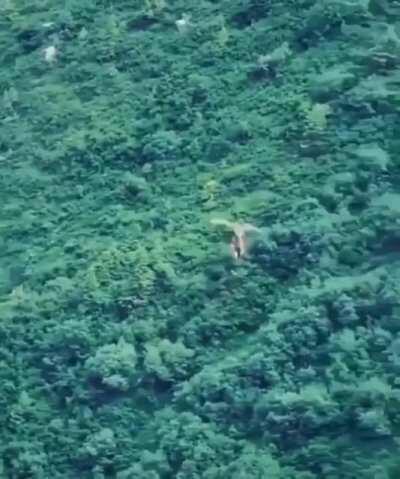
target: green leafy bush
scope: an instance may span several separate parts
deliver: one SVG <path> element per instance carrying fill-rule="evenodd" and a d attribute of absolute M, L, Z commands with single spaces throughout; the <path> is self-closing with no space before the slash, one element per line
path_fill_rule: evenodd
<path fill-rule="evenodd" d="M 99 347 L 94 355 L 88 358 L 85 364 L 90 378 L 99 379 L 102 385 L 118 390 L 125 391 L 129 389 L 138 379 L 136 367 L 137 363 L 137 354 L 134 346 L 122 338 L 115 344 L 110 344 Z"/>

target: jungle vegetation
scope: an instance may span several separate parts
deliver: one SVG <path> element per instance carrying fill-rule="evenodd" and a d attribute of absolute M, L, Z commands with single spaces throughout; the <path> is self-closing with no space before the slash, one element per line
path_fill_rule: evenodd
<path fill-rule="evenodd" d="M 392 0 L 3 0 L 0 5 L 0 479 L 398 479 L 400 475 L 400 65 L 400 2 Z"/>

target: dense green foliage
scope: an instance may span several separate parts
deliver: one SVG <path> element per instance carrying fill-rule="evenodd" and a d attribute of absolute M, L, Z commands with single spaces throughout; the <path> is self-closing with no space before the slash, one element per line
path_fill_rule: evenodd
<path fill-rule="evenodd" d="M 400 2 L 390 0 L 3 0 L 0 5 L 0 92 L 2 97 L 0 140 L 0 386 L 0 478 L 17 479 L 141 479 L 394 479 L 400 477 L 400 224 Z M 210 223 L 214 218 L 256 225 L 248 256 L 235 260 L 228 250 L 233 231 Z"/>

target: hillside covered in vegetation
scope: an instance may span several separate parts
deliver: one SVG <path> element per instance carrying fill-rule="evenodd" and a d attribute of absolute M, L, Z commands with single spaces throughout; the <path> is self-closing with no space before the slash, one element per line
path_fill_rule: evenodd
<path fill-rule="evenodd" d="M 399 479 L 400 473 L 400 2 L 391 0 L 2 0 L 0 7 L 0 393 L 0 479 Z"/>

